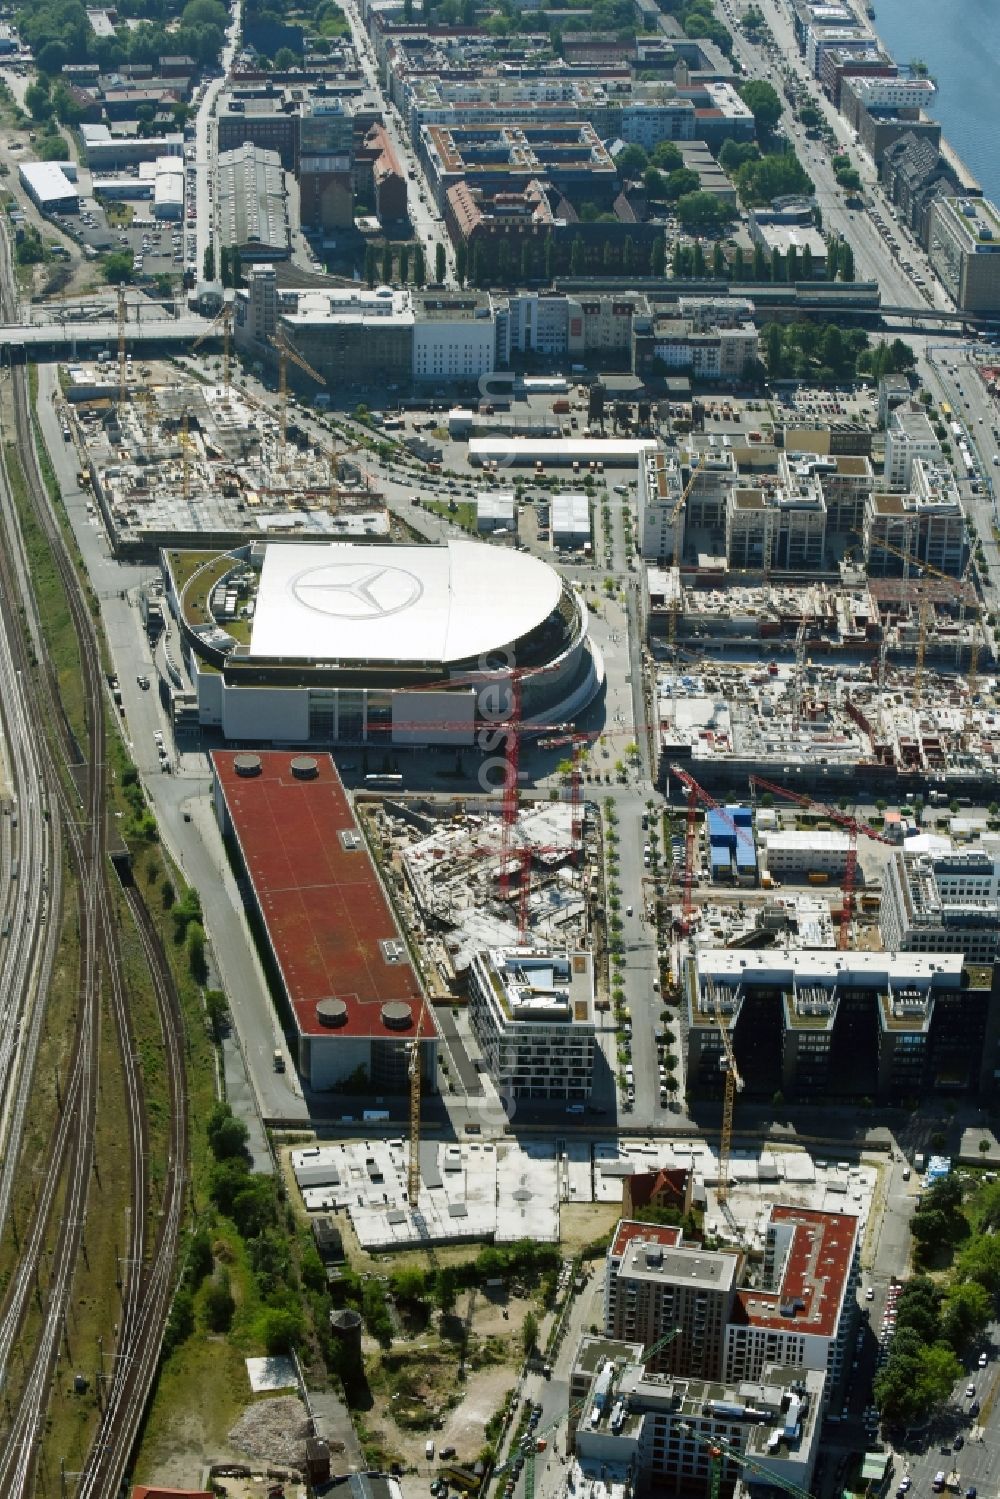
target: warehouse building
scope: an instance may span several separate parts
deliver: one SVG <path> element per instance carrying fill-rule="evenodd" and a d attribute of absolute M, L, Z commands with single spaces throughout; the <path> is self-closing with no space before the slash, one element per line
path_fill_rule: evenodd
<path fill-rule="evenodd" d="M 235 150 L 221 153 L 218 158 L 218 177 L 222 244 L 238 249 L 241 260 L 270 262 L 287 258 L 291 252 L 287 205 L 279 153 L 246 144 Z"/>
<path fill-rule="evenodd" d="M 308 1088 L 325 1091 L 354 1079 L 368 1081 L 372 1092 L 405 1092 L 410 1048 L 418 1036 L 425 1087 L 436 1088 L 437 1028 L 347 796 L 330 755 L 305 756 L 281 752 L 254 754 L 216 750 L 212 755 L 215 812 L 224 834 L 233 841 L 238 869 L 281 984 L 300 1074 Z"/>
<path fill-rule="evenodd" d="M 550 521 L 552 545 L 559 548 L 582 549 L 590 547 L 592 540 L 590 501 L 587 493 L 558 493 L 553 495 L 550 501 Z"/>
<path fill-rule="evenodd" d="M 748 1096 L 769 1098 L 779 1090 L 787 1097 L 873 1098 L 887 1103 L 937 1092 L 992 1095 L 1000 1056 L 1000 985 L 991 967 L 967 966 L 961 954 L 894 952 L 845 952 L 809 949 L 783 951 L 704 949 L 686 961 L 683 982 L 688 1018 L 686 1076 L 694 1097 L 718 1096 L 721 1088 L 723 1049 L 718 1018 L 722 1014 Z"/>
<path fill-rule="evenodd" d="M 513 531 L 515 526 L 515 495 L 512 491 L 486 491 L 478 494 L 475 501 L 476 507 L 477 528 L 478 534 L 488 534 L 498 531 Z"/>
<path fill-rule="evenodd" d="M 596 1048 L 593 968 L 588 952 L 557 953 L 530 948 L 511 948 L 482 952 L 475 956 L 469 968 L 469 1015 L 488 1069 L 502 1097 L 562 1100 L 582 1104 L 591 1093 Z"/>
<path fill-rule="evenodd" d="M 77 185 L 69 177 L 61 164 L 54 162 L 21 162 L 18 169 L 20 181 L 31 200 L 41 212 L 47 214 L 79 211 L 79 197 Z"/>

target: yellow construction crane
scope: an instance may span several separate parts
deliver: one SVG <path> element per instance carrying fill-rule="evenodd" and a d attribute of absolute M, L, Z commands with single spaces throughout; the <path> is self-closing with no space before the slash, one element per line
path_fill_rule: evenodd
<path fill-rule="evenodd" d="M 407 1181 L 408 1187 L 408 1200 L 412 1212 L 418 1208 L 421 1181 L 420 1162 L 421 1065 L 420 1042 L 426 1011 L 422 1003 L 416 1032 L 410 1046 L 408 1069 L 410 1104 L 410 1126 Z"/>
<path fill-rule="evenodd" d="M 188 501 L 190 492 L 190 448 L 191 440 L 189 426 L 189 409 L 185 406 L 182 416 L 179 438 L 181 449 L 182 473 L 182 494 L 186 505 Z"/>
<path fill-rule="evenodd" d="M 117 295 L 118 384 L 119 424 L 123 413 L 127 396 L 127 367 L 126 338 L 127 306 L 124 285 L 119 285 Z"/>
<path fill-rule="evenodd" d="M 726 1204 L 728 1196 L 728 1177 L 731 1152 L 735 1095 L 737 1091 L 742 1091 L 743 1081 L 738 1069 L 727 1022 L 722 1010 L 720 997 L 717 986 L 713 992 L 714 1012 L 723 1047 L 723 1058 L 719 1061 L 725 1072 L 725 1082 L 722 1129 L 720 1143 L 719 1166 L 719 1178 L 717 1195 L 720 1205 Z"/>
<path fill-rule="evenodd" d="M 684 509 L 699 472 L 703 469 L 708 455 L 704 451 L 690 473 L 689 478 L 674 508 L 669 521 L 672 540 L 672 565 L 677 569 L 678 579 L 677 597 L 668 613 L 668 644 L 673 645 L 676 638 L 677 617 L 682 608 L 682 589 L 680 576 Z"/>
<path fill-rule="evenodd" d="M 223 341 L 223 379 L 225 399 L 228 404 L 231 388 L 231 342 L 232 326 L 235 314 L 235 304 L 227 301 L 221 310 L 191 346 L 191 353 L 197 351 L 207 338 L 214 334 L 220 324 L 222 325 Z"/>
<path fill-rule="evenodd" d="M 282 331 L 278 329 L 270 342 L 278 352 L 279 372 L 279 388 L 278 395 L 281 461 L 285 464 L 287 457 L 287 369 L 289 361 L 322 386 L 326 386 L 326 379 L 315 370 L 303 356 L 288 343 Z"/>
<path fill-rule="evenodd" d="M 963 577 L 959 579 L 883 540 L 873 539 L 873 545 L 899 558 L 904 564 L 904 581 L 908 580 L 911 567 L 919 568 L 950 585 L 960 599 L 961 618 L 964 622 L 965 592 L 972 563 L 971 557 Z M 929 608 L 926 600 L 922 596 L 918 601 L 918 632 L 913 687 L 914 705 L 919 708 L 921 701 L 921 693 L 929 619 Z M 969 707 L 971 712 L 971 699 L 976 689 L 979 656 L 981 645 L 981 633 L 973 629 L 968 673 Z"/>

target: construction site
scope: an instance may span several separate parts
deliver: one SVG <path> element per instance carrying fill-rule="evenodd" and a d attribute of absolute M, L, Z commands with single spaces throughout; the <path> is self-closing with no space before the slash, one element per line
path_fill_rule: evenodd
<path fill-rule="evenodd" d="M 386 800 L 359 803 L 373 846 L 381 848 L 384 868 L 395 883 L 396 905 L 419 944 L 431 991 L 442 997 L 462 991 L 473 957 L 481 951 L 528 943 L 564 950 L 589 947 L 591 872 L 596 866 L 589 843 L 594 825 L 583 811 L 577 813 L 571 801 L 524 802 L 508 825 L 488 798 Z"/>
<path fill-rule="evenodd" d="M 296 352 L 279 345 L 277 398 L 266 406 L 248 393 L 245 380 L 237 384 L 227 336 L 219 381 L 213 383 L 173 361 L 135 362 L 122 343 L 116 359 L 106 350 L 92 363 L 70 365 L 59 373 L 64 397 L 64 437 L 76 444 L 81 484 L 90 490 L 114 551 L 123 557 L 170 545 L 232 546 L 256 539 L 288 537 L 303 539 L 386 539 L 406 533 L 391 517 L 357 462 L 357 443 L 320 445 L 295 419 L 295 401 L 288 392 L 288 364 L 309 368 Z"/>

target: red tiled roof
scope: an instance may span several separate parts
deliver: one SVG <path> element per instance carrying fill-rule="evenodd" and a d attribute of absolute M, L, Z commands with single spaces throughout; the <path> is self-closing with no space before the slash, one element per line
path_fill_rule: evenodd
<path fill-rule="evenodd" d="M 167 1488 L 157 1486 L 149 1487 L 142 1485 L 137 1485 L 133 1488 L 131 1499 L 213 1499 L 211 1491 Z"/>
<path fill-rule="evenodd" d="M 306 1035 L 403 1040 L 413 1036 L 422 1007 L 425 1012 L 423 1033 L 428 1040 L 437 1032 L 432 1010 L 424 1004 L 416 975 L 407 957 L 390 963 L 380 943 L 400 940 L 400 933 L 363 839 L 358 848 L 345 849 L 340 834 L 357 832 L 356 819 L 330 756 L 315 753 L 316 773 L 311 779 L 298 779 L 291 771 L 292 753 L 260 752 L 261 770 L 255 775 L 238 775 L 235 766 L 238 751 L 212 751 L 214 768 L 300 1032 Z M 346 1019 L 334 1029 L 317 1020 L 317 1005 L 328 998 L 346 1001 Z M 400 1028 L 385 1025 L 382 1005 L 395 1001 L 407 1005 L 411 1021 Z"/>
<path fill-rule="evenodd" d="M 681 1243 L 682 1231 L 680 1227 L 674 1226 L 649 1224 L 632 1220 L 620 1220 L 610 1252 L 612 1256 L 617 1257 L 624 1253 L 630 1243 L 636 1240 L 646 1243 L 663 1245 L 665 1247 L 675 1247 Z"/>
<path fill-rule="evenodd" d="M 791 1223 L 794 1227 L 792 1244 L 786 1258 L 780 1290 L 774 1294 L 750 1288 L 738 1291 L 734 1319 L 753 1325 L 829 1337 L 835 1332 L 852 1263 L 859 1220 L 854 1216 L 786 1206 L 773 1206 L 771 1212 L 771 1223 Z M 784 1314 L 782 1309 L 794 1307 L 794 1313 Z"/>

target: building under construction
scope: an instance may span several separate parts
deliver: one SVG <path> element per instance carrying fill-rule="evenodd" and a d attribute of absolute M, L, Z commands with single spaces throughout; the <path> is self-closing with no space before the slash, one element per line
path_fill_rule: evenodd
<path fill-rule="evenodd" d="M 370 490 L 354 448 L 332 442 L 322 447 L 294 421 L 294 409 L 282 394 L 266 409 L 225 378 L 217 384 L 204 383 L 168 364 L 128 365 L 123 385 L 113 363 L 72 367 L 67 372 L 68 429 L 79 447 L 80 466 L 115 551 L 119 556 L 171 545 L 230 546 L 265 537 L 389 539 L 392 522 L 379 494 Z"/>
<path fill-rule="evenodd" d="M 428 966 L 428 982 L 443 994 L 465 994 L 472 965 L 483 952 L 530 945 L 564 953 L 589 949 L 591 925 L 590 819 L 575 817 L 571 802 L 527 803 L 519 809 L 513 828 L 505 881 L 501 821 L 496 800 L 472 798 L 465 800 L 388 799 L 362 807 L 362 814 L 371 818 L 386 864 L 398 884 L 398 903 Z"/>

